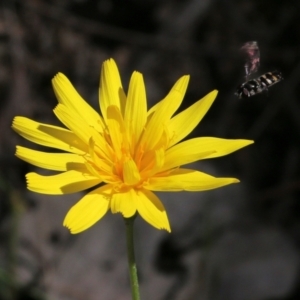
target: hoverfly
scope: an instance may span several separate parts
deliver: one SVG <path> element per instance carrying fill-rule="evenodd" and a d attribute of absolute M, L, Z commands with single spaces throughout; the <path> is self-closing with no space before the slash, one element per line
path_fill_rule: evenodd
<path fill-rule="evenodd" d="M 272 72 L 268 72 L 262 75 L 255 79 L 251 79 L 251 80 L 245 82 L 239 86 L 238 87 L 235 94 L 239 99 L 246 98 L 256 95 L 264 91 L 267 91 L 270 87 L 279 82 L 283 80 L 283 77 L 280 71 L 274 71 Z"/>
<path fill-rule="evenodd" d="M 260 53 L 257 41 L 252 41 L 244 44 L 241 48 L 246 57 L 246 62 L 244 66 L 245 72 L 246 81 L 237 87 L 235 94 L 239 99 L 251 97 L 260 93 L 268 90 L 272 86 L 277 83 L 283 80 L 282 74 L 278 71 L 268 72 L 262 75 L 257 78 L 248 80 L 253 73 L 257 72 L 260 64 Z"/>

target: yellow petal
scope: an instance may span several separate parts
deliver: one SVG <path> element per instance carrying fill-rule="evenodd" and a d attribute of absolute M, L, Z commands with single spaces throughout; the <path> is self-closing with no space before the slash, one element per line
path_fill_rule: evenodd
<path fill-rule="evenodd" d="M 168 131 L 171 134 L 170 139 L 169 147 L 177 143 L 187 136 L 199 123 L 207 112 L 214 101 L 217 95 L 217 91 L 214 90 L 188 108 L 171 119 L 168 125 Z"/>
<path fill-rule="evenodd" d="M 179 166 L 194 162 L 198 160 L 223 156 L 229 154 L 242 148 L 253 143 L 253 141 L 249 140 L 234 140 L 209 137 L 203 137 L 199 138 L 196 138 L 185 141 L 174 146 L 166 151 L 165 163 L 163 167 L 160 171 L 167 170 Z"/>
<path fill-rule="evenodd" d="M 185 95 L 188 84 L 190 77 L 189 75 L 184 75 L 186 76 L 183 76 L 175 83 L 170 91 L 168 96 L 166 98 L 170 95 L 172 95 L 173 91 L 178 91 L 182 98 L 181 101 L 183 100 L 184 95 Z M 161 104 L 164 100 L 164 99 L 160 101 L 152 107 L 151 108 L 148 112 L 148 116 L 152 114 L 153 112 L 157 110 L 157 109 Z"/>
<path fill-rule="evenodd" d="M 12 128 L 19 134 L 26 139 L 37 144 L 62 150 L 73 153 L 79 154 L 83 154 L 88 151 L 87 146 L 72 132 L 66 129 L 59 127 L 36 122 L 27 118 L 23 117 L 15 117 L 13 121 Z"/>
<path fill-rule="evenodd" d="M 166 211 L 163 205 L 157 196 L 150 191 L 144 190 L 138 190 L 140 191 L 135 191 L 132 195 L 134 201 L 138 212 L 144 220 L 150 224 L 154 227 L 158 229 L 164 229 L 169 232 L 171 231 Z"/>
<path fill-rule="evenodd" d="M 122 146 L 124 141 L 123 137 L 125 136 L 121 134 L 120 123 L 119 123 L 114 119 L 107 119 L 106 123 L 109 131 L 112 144 L 112 147 L 114 151 L 115 156 L 120 160 L 121 159 L 123 154 L 122 151 Z"/>
<path fill-rule="evenodd" d="M 106 117 L 107 111 L 108 106 L 113 105 L 117 106 L 124 116 L 125 105 L 126 101 L 126 96 L 123 89 L 118 69 L 114 59 L 110 59 L 105 61 L 102 65 L 99 93 L 99 101 L 102 114 L 106 121 Z"/>
<path fill-rule="evenodd" d="M 95 145 L 94 141 L 91 137 L 89 144 L 89 156 L 84 156 L 87 161 L 86 166 L 89 170 L 90 173 L 95 175 L 98 177 L 102 178 L 102 180 L 108 183 L 109 182 L 115 181 L 115 175 L 113 171 L 114 169 L 114 165 L 112 162 L 97 155 L 96 154 L 94 150 L 96 149 L 97 145 Z"/>
<path fill-rule="evenodd" d="M 106 122 L 110 135 L 110 137 L 115 154 L 114 154 L 118 159 L 122 159 L 123 152 L 129 152 L 129 144 L 127 138 L 126 130 L 123 118 L 120 111 L 118 107 L 114 105 L 112 105 L 107 108 L 107 118 Z"/>
<path fill-rule="evenodd" d="M 104 125 L 103 120 L 99 114 L 81 97 L 66 76 L 62 73 L 58 73 L 52 80 L 52 84 L 54 89 L 55 94 L 59 102 L 67 107 L 71 114 L 76 115 L 80 118 L 85 120 L 89 125 L 93 127 L 99 132 L 103 132 Z"/>
<path fill-rule="evenodd" d="M 220 157 L 229 154 L 249 145 L 254 143 L 254 141 L 252 140 L 236 139 L 225 139 L 209 137 L 203 137 L 199 138 L 193 139 L 195 141 L 190 144 L 191 147 L 196 147 L 203 148 L 207 150 L 211 150 L 212 152 L 211 154 L 205 157 L 205 159 L 210 158 Z"/>
<path fill-rule="evenodd" d="M 56 195 L 73 193 L 85 190 L 94 186 L 101 183 L 101 179 L 87 173 L 84 173 L 73 170 L 64 172 L 56 175 L 44 176 L 40 175 L 36 173 L 29 173 L 26 175 L 27 183 L 27 188 L 32 191 L 39 193 Z"/>
<path fill-rule="evenodd" d="M 186 88 L 189 78 L 189 76 L 184 76 L 180 79 L 179 79 L 168 95 L 164 98 L 160 104 L 154 112 L 147 125 L 141 139 L 141 144 L 145 150 L 152 150 L 156 145 L 161 138 L 164 130 L 164 127 L 168 124 L 170 119 L 180 105 L 183 99 Z"/>
<path fill-rule="evenodd" d="M 146 93 L 142 74 L 137 72 L 133 72 L 130 82 L 129 87 L 126 105 L 124 119 L 128 131 L 128 135 L 131 139 L 132 148 L 136 148 L 135 147 L 145 126 L 147 118 L 147 106 Z"/>
<path fill-rule="evenodd" d="M 123 165 L 123 179 L 125 184 L 129 186 L 137 184 L 140 180 L 141 179 L 138 168 L 137 167 L 135 163 L 132 159 L 128 159 L 130 160 L 125 161 Z"/>
<path fill-rule="evenodd" d="M 135 191 L 131 188 L 128 192 L 124 193 L 114 193 L 112 197 L 111 204 L 111 209 L 112 213 L 122 213 L 123 217 L 128 218 L 133 216 L 136 212 L 136 205 L 133 199 Z"/>
<path fill-rule="evenodd" d="M 109 208 L 111 196 L 111 186 L 106 185 L 101 187 L 94 190 L 86 195 L 69 210 L 64 220 L 63 225 L 68 228 L 71 232 L 73 234 L 79 233 L 87 229 L 93 225 L 98 221 L 105 215 Z"/>
<path fill-rule="evenodd" d="M 84 144 L 89 144 L 91 137 L 98 148 L 95 148 L 101 156 L 111 160 L 110 152 L 106 151 L 108 146 L 106 141 L 100 133 L 96 131 L 94 127 L 89 126 L 84 120 L 82 120 L 76 115 L 71 114 L 67 107 L 59 103 L 54 110 L 54 112 L 58 119 L 67 127 L 77 136 L 82 140 Z"/>
<path fill-rule="evenodd" d="M 164 149 L 159 149 L 155 151 L 150 151 L 145 155 L 143 159 L 143 163 L 141 166 L 141 176 L 144 178 L 148 178 L 159 172 L 161 172 L 162 166 L 164 165 L 165 153 Z"/>
<path fill-rule="evenodd" d="M 58 119 L 67 127 L 73 132 L 86 144 L 88 144 L 89 140 L 92 135 L 92 132 L 90 127 L 85 123 L 80 120 L 76 115 L 72 115 L 66 106 L 59 104 L 58 104 L 54 110 L 54 112 Z"/>
<path fill-rule="evenodd" d="M 60 171 L 75 170 L 85 172 L 87 171 L 85 164 L 85 159 L 81 156 L 76 154 L 64 153 L 48 153 L 34 150 L 19 146 L 16 146 L 16 156 L 21 159 L 31 164 L 42 168 L 51 170 Z"/>
<path fill-rule="evenodd" d="M 234 178 L 217 178 L 201 172 L 193 170 L 185 169 L 176 169 L 166 176 L 159 177 L 155 177 L 151 178 L 147 184 L 144 184 L 144 188 L 154 191 L 183 191 L 181 190 L 190 191 L 201 191 L 213 189 L 221 187 L 230 184 L 239 182 L 239 180 Z"/>

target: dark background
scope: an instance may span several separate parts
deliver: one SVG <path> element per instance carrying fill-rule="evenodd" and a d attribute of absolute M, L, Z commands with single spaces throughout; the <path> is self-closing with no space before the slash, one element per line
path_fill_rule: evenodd
<path fill-rule="evenodd" d="M 209 170 L 215 175 L 240 178 L 241 183 L 215 192 L 204 192 L 196 213 L 188 209 L 184 215 L 180 217 L 181 208 L 167 201 L 173 232 L 169 235 L 144 226 L 142 220 L 138 225 L 140 259 L 142 299 L 273 300 L 285 300 L 300 299 L 300 203 L 299 199 L 300 177 L 300 84 L 300 46 L 300 1 L 182 0 L 118 0 L 25 0 L 21 1 L 1 0 L 0 5 L 0 241 L 0 299 L 130 299 L 123 242 L 117 252 L 108 259 L 100 258 L 117 247 L 112 241 L 124 235 L 122 222 L 120 216 L 107 217 L 109 221 L 102 221 L 87 233 L 72 237 L 62 226 L 62 220 L 69 207 L 80 198 L 43 197 L 26 191 L 24 175 L 35 168 L 14 157 L 15 144 L 36 147 L 15 134 L 10 128 L 13 117 L 17 115 L 25 116 L 44 123 L 59 124 L 51 111 L 57 103 L 51 85 L 51 78 L 58 72 L 63 72 L 87 101 L 97 109 L 99 76 L 102 62 L 109 57 L 116 59 L 126 91 L 131 73 L 136 69 L 144 74 L 148 100 L 152 105 L 164 97 L 176 80 L 185 73 L 192 76 L 181 110 L 215 89 L 219 90 L 218 97 L 207 115 L 191 136 L 212 136 L 226 138 L 245 138 L 255 140 L 255 144 L 226 157 L 200 164 L 198 169 Z M 244 61 L 239 49 L 246 41 L 257 41 L 260 47 L 261 65 L 256 76 L 269 71 L 280 70 L 285 80 L 268 91 L 246 100 L 239 100 L 234 94 L 236 87 L 244 81 Z M 83 280 L 96 261 L 104 277 L 93 275 L 93 280 Z M 183 194 L 175 202 L 184 201 L 184 206 L 197 207 L 197 203 Z M 147 240 L 152 251 L 143 248 L 145 236 L 143 229 L 156 236 Z M 103 252 L 95 250 L 92 262 L 87 260 L 93 255 L 87 249 L 101 247 L 107 237 Z M 113 230 L 108 222 L 120 222 L 120 230 Z M 99 288 L 101 280 L 111 282 Z M 95 239 L 103 241 L 96 247 L 94 243 Z M 82 276 L 69 276 L 73 271 Z M 143 264 L 150 266 L 143 271 Z"/>

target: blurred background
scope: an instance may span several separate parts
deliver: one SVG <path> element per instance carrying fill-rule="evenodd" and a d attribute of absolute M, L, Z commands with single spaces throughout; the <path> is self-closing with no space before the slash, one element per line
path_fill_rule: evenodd
<path fill-rule="evenodd" d="M 46 196 L 27 191 L 24 176 L 29 171 L 44 172 L 14 157 L 16 144 L 42 150 L 11 131 L 13 116 L 25 116 L 44 123 L 59 124 L 52 111 L 57 102 L 51 86 L 51 78 L 58 72 L 63 72 L 87 101 L 98 111 L 98 89 L 101 63 L 111 57 L 117 61 L 126 91 L 132 71 L 137 70 L 143 73 L 147 91 L 149 106 L 162 99 L 180 76 L 190 73 L 191 79 L 185 99 L 180 109 L 184 109 L 215 88 L 220 92 L 214 104 L 197 129 L 190 136 L 212 136 L 226 138 L 245 138 L 255 140 L 255 144 L 223 158 L 198 162 L 193 167 L 216 176 L 240 178 L 240 184 L 202 193 L 159 194 L 167 210 L 172 228 L 171 235 L 153 228 L 138 218 L 136 222 L 136 248 L 142 300 L 293 300 L 300 299 L 300 103 L 300 58 L 299 1 L 183 0 L 125 0 L 0 0 L 0 252 L 0 300 L 30 299 L 85 300 L 131 300 L 126 258 L 125 229 L 121 215 L 108 214 L 92 228 L 78 235 L 71 235 L 62 225 L 63 218 L 70 207 L 81 198 L 82 194 L 63 196 Z M 285 78 L 267 92 L 245 100 L 238 99 L 234 94 L 236 87 L 245 80 L 244 60 L 239 49 L 246 41 L 257 41 L 260 48 L 261 65 L 254 77 L 269 71 L 280 70 Z"/>

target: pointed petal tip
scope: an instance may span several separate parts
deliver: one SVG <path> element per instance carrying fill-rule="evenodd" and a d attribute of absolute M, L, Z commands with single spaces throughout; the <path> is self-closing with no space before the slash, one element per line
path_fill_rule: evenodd
<path fill-rule="evenodd" d="M 17 156 L 19 151 L 19 146 L 17 144 L 14 155 Z"/>
<path fill-rule="evenodd" d="M 163 220 L 161 219 L 159 223 L 160 224 L 156 224 L 152 223 L 151 225 L 156 228 L 160 230 L 164 230 L 168 232 L 169 233 L 171 233 L 171 230 L 169 222 L 167 215 L 166 214 L 166 218 Z"/>
<path fill-rule="evenodd" d="M 109 58 L 103 62 L 103 67 L 107 67 L 116 66 L 116 63 L 114 59 L 113 58 Z"/>
<path fill-rule="evenodd" d="M 69 225 L 67 223 L 65 219 L 64 218 L 63 225 L 63 226 L 69 230 L 70 232 L 71 230 L 71 229 Z"/>
<path fill-rule="evenodd" d="M 165 228 L 161 228 L 161 230 L 165 230 L 169 233 L 171 233 L 171 229 L 169 225 L 168 227 Z"/>
<path fill-rule="evenodd" d="M 185 75 L 183 76 L 184 80 L 184 84 L 186 85 L 186 89 L 188 85 L 190 80 L 190 75 Z M 185 93 L 187 91 L 184 91 L 184 95 Z"/>
<path fill-rule="evenodd" d="M 250 140 L 244 139 L 246 140 L 240 140 L 242 143 L 240 148 L 239 146 L 239 149 L 245 147 L 249 145 L 254 144 L 255 141 L 254 140 Z"/>
<path fill-rule="evenodd" d="M 86 228 L 82 230 L 74 228 L 75 227 L 73 223 L 73 226 L 72 224 L 69 224 L 73 222 L 71 220 L 67 220 L 67 216 L 66 216 L 63 222 L 63 226 L 72 234 L 77 234 L 88 228 Z"/>
<path fill-rule="evenodd" d="M 187 87 L 189 82 L 190 76 L 191 75 L 183 75 L 183 76 L 179 78 L 175 84 L 172 89 L 174 89 L 174 88 L 178 91 L 184 96 L 184 95 L 186 92 Z"/>
<path fill-rule="evenodd" d="M 159 230 L 164 230 L 168 232 L 169 233 L 171 233 L 171 229 L 169 223 L 167 224 L 162 224 L 164 225 L 160 224 L 160 225 L 152 223 L 149 223 L 150 225 Z"/>
<path fill-rule="evenodd" d="M 57 111 L 59 108 L 58 107 L 62 105 L 59 103 L 53 108 L 53 112 Z"/>
<path fill-rule="evenodd" d="M 53 84 L 55 80 L 56 81 L 59 79 L 67 79 L 67 78 L 63 73 L 59 72 L 55 74 L 51 81 L 52 81 Z"/>
<path fill-rule="evenodd" d="M 29 172 L 31 173 L 27 173 L 25 176 L 27 186 L 27 188 L 30 180 L 30 176 L 31 178 L 32 174 L 36 174 L 33 172 Z"/>
<path fill-rule="evenodd" d="M 19 118 L 22 118 L 18 116 L 15 116 L 12 121 L 12 123 L 11 128 L 15 130 L 16 124 L 18 122 Z"/>
<path fill-rule="evenodd" d="M 131 81 L 133 81 L 129 84 L 133 85 L 137 85 L 142 84 L 144 87 L 143 74 L 138 71 L 133 71 L 131 78 Z"/>
<path fill-rule="evenodd" d="M 68 214 L 67 214 L 64 219 L 63 222 L 63 226 L 67 228 L 71 233 L 73 232 L 72 227 L 70 224 L 71 222 L 70 223 L 70 218 L 68 218 Z"/>
<path fill-rule="evenodd" d="M 216 98 L 218 94 L 218 90 L 214 89 L 216 90 L 211 91 L 208 95 L 210 95 L 212 97 Z"/>
<path fill-rule="evenodd" d="M 14 117 L 12 121 L 12 123 L 11 127 L 13 128 L 15 121 L 15 119 L 18 117 Z"/>
<path fill-rule="evenodd" d="M 183 75 L 182 77 L 185 81 L 189 82 L 190 78 L 190 76 L 188 73 L 187 75 Z"/>
<path fill-rule="evenodd" d="M 133 74 L 135 74 L 137 76 L 143 77 L 143 74 L 140 72 L 135 70 L 134 72 L 133 70 Z"/>
<path fill-rule="evenodd" d="M 207 111 L 209 109 L 212 104 L 215 100 L 218 94 L 218 90 L 215 89 L 208 93 L 199 100 L 200 101 L 209 101 L 206 103 L 211 103 L 208 106 L 208 107 Z"/>
<path fill-rule="evenodd" d="M 69 234 L 77 234 L 83 231 L 77 231 L 72 229 L 71 226 L 66 225 L 68 224 L 63 223 L 63 226 L 67 228 L 66 229 L 71 233 Z"/>

